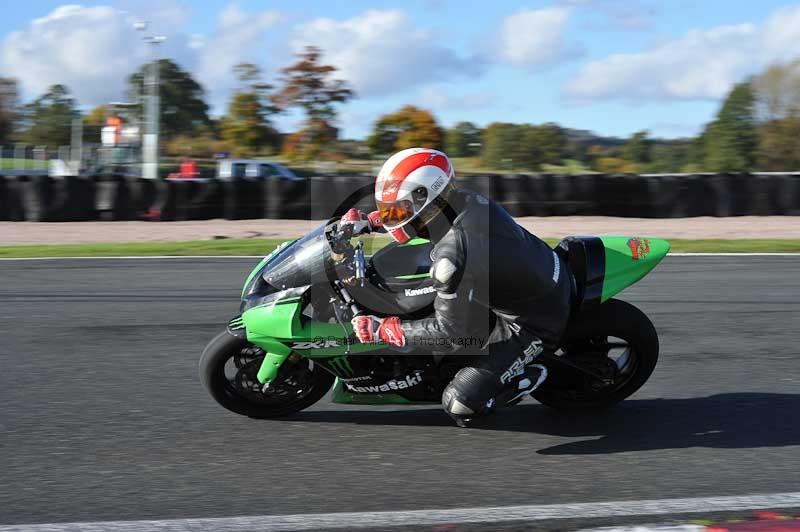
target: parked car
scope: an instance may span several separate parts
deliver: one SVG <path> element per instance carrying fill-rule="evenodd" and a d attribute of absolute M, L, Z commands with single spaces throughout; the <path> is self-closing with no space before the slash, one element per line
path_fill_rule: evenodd
<path fill-rule="evenodd" d="M 302 179 L 285 166 L 271 161 L 261 160 L 225 159 L 218 162 L 217 171 L 217 178 L 222 180 L 241 179 L 249 179 L 253 180 L 264 179 L 270 177 L 277 177 L 281 179 L 292 180 L 298 180 Z"/>

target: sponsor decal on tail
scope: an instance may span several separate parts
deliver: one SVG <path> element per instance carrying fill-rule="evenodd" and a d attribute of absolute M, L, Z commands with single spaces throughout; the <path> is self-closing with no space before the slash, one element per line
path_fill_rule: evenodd
<path fill-rule="evenodd" d="M 633 260 L 640 260 L 645 258 L 650 251 L 649 239 L 633 238 L 627 241 L 627 243 L 631 250 Z"/>

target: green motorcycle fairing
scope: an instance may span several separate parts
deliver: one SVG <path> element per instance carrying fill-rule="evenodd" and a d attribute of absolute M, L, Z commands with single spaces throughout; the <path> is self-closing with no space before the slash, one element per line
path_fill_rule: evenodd
<path fill-rule="evenodd" d="M 666 257 L 670 250 L 670 245 L 668 241 L 656 238 L 613 236 L 600 236 L 605 252 L 605 262 L 604 269 L 605 273 L 602 286 L 601 302 L 605 302 L 625 289 L 642 279 Z"/>
<path fill-rule="evenodd" d="M 266 355 L 257 376 L 259 382 L 266 383 L 274 379 L 283 361 L 294 352 L 308 358 L 324 358 L 343 355 L 347 353 L 359 353 L 377 350 L 385 347 L 379 344 L 362 344 L 354 341 L 351 323 L 323 323 L 301 318 L 302 308 L 304 304 L 302 295 L 296 295 L 305 291 L 308 287 L 291 289 L 277 293 L 270 301 L 245 310 L 241 317 L 246 333 L 247 340 L 265 351 Z"/>

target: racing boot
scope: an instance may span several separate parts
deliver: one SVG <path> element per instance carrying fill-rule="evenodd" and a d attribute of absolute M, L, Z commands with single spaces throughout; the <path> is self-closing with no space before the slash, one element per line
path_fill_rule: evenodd
<path fill-rule="evenodd" d="M 496 407 L 499 408 L 516 405 L 533 392 L 546 380 L 548 374 L 545 366 L 537 364 L 526 366 L 524 373 L 520 376 L 512 381 L 501 390 L 495 398 Z"/>
<path fill-rule="evenodd" d="M 489 415 L 498 407 L 511 406 L 518 403 L 526 396 L 533 392 L 547 378 L 547 371 L 545 367 L 540 365 L 532 365 L 527 367 L 524 373 L 504 386 L 500 386 L 496 375 L 490 369 L 469 367 L 463 368 L 459 371 L 445 389 L 442 396 L 442 404 L 445 411 L 461 427 L 466 427 L 474 423 L 475 419 Z"/>

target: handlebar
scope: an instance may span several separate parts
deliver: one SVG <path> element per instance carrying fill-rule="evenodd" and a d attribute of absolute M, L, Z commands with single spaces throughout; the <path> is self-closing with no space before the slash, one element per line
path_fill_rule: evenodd
<path fill-rule="evenodd" d="M 349 293 L 349 292 L 341 281 L 336 281 L 334 285 L 340 297 L 349 309 L 353 317 L 355 317 L 365 312 L 359 307 L 356 302 Z"/>
<path fill-rule="evenodd" d="M 367 277 L 367 263 L 364 248 L 364 241 L 359 241 L 354 247 L 349 241 L 354 237 L 352 224 L 338 224 L 328 236 L 328 241 L 332 251 L 340 256 L 347 269 L 353 272 L 353 276 L 348 279 L 334 281 L 333 285 L 341 300 L 349 310 L 353 317 L 364 313 L 364 310 L 359 307 L 347 290 L 346 285 L 355 281 L 360 286 L 364 287 Z"/>
<path fill-rule="evenodd" d="M 362 240 L 355 247 L 353 260 L 355 271 L 355 279 L 363 286 L 366 279 L 366 261 L 364 251 L 364 244 Z"/>

